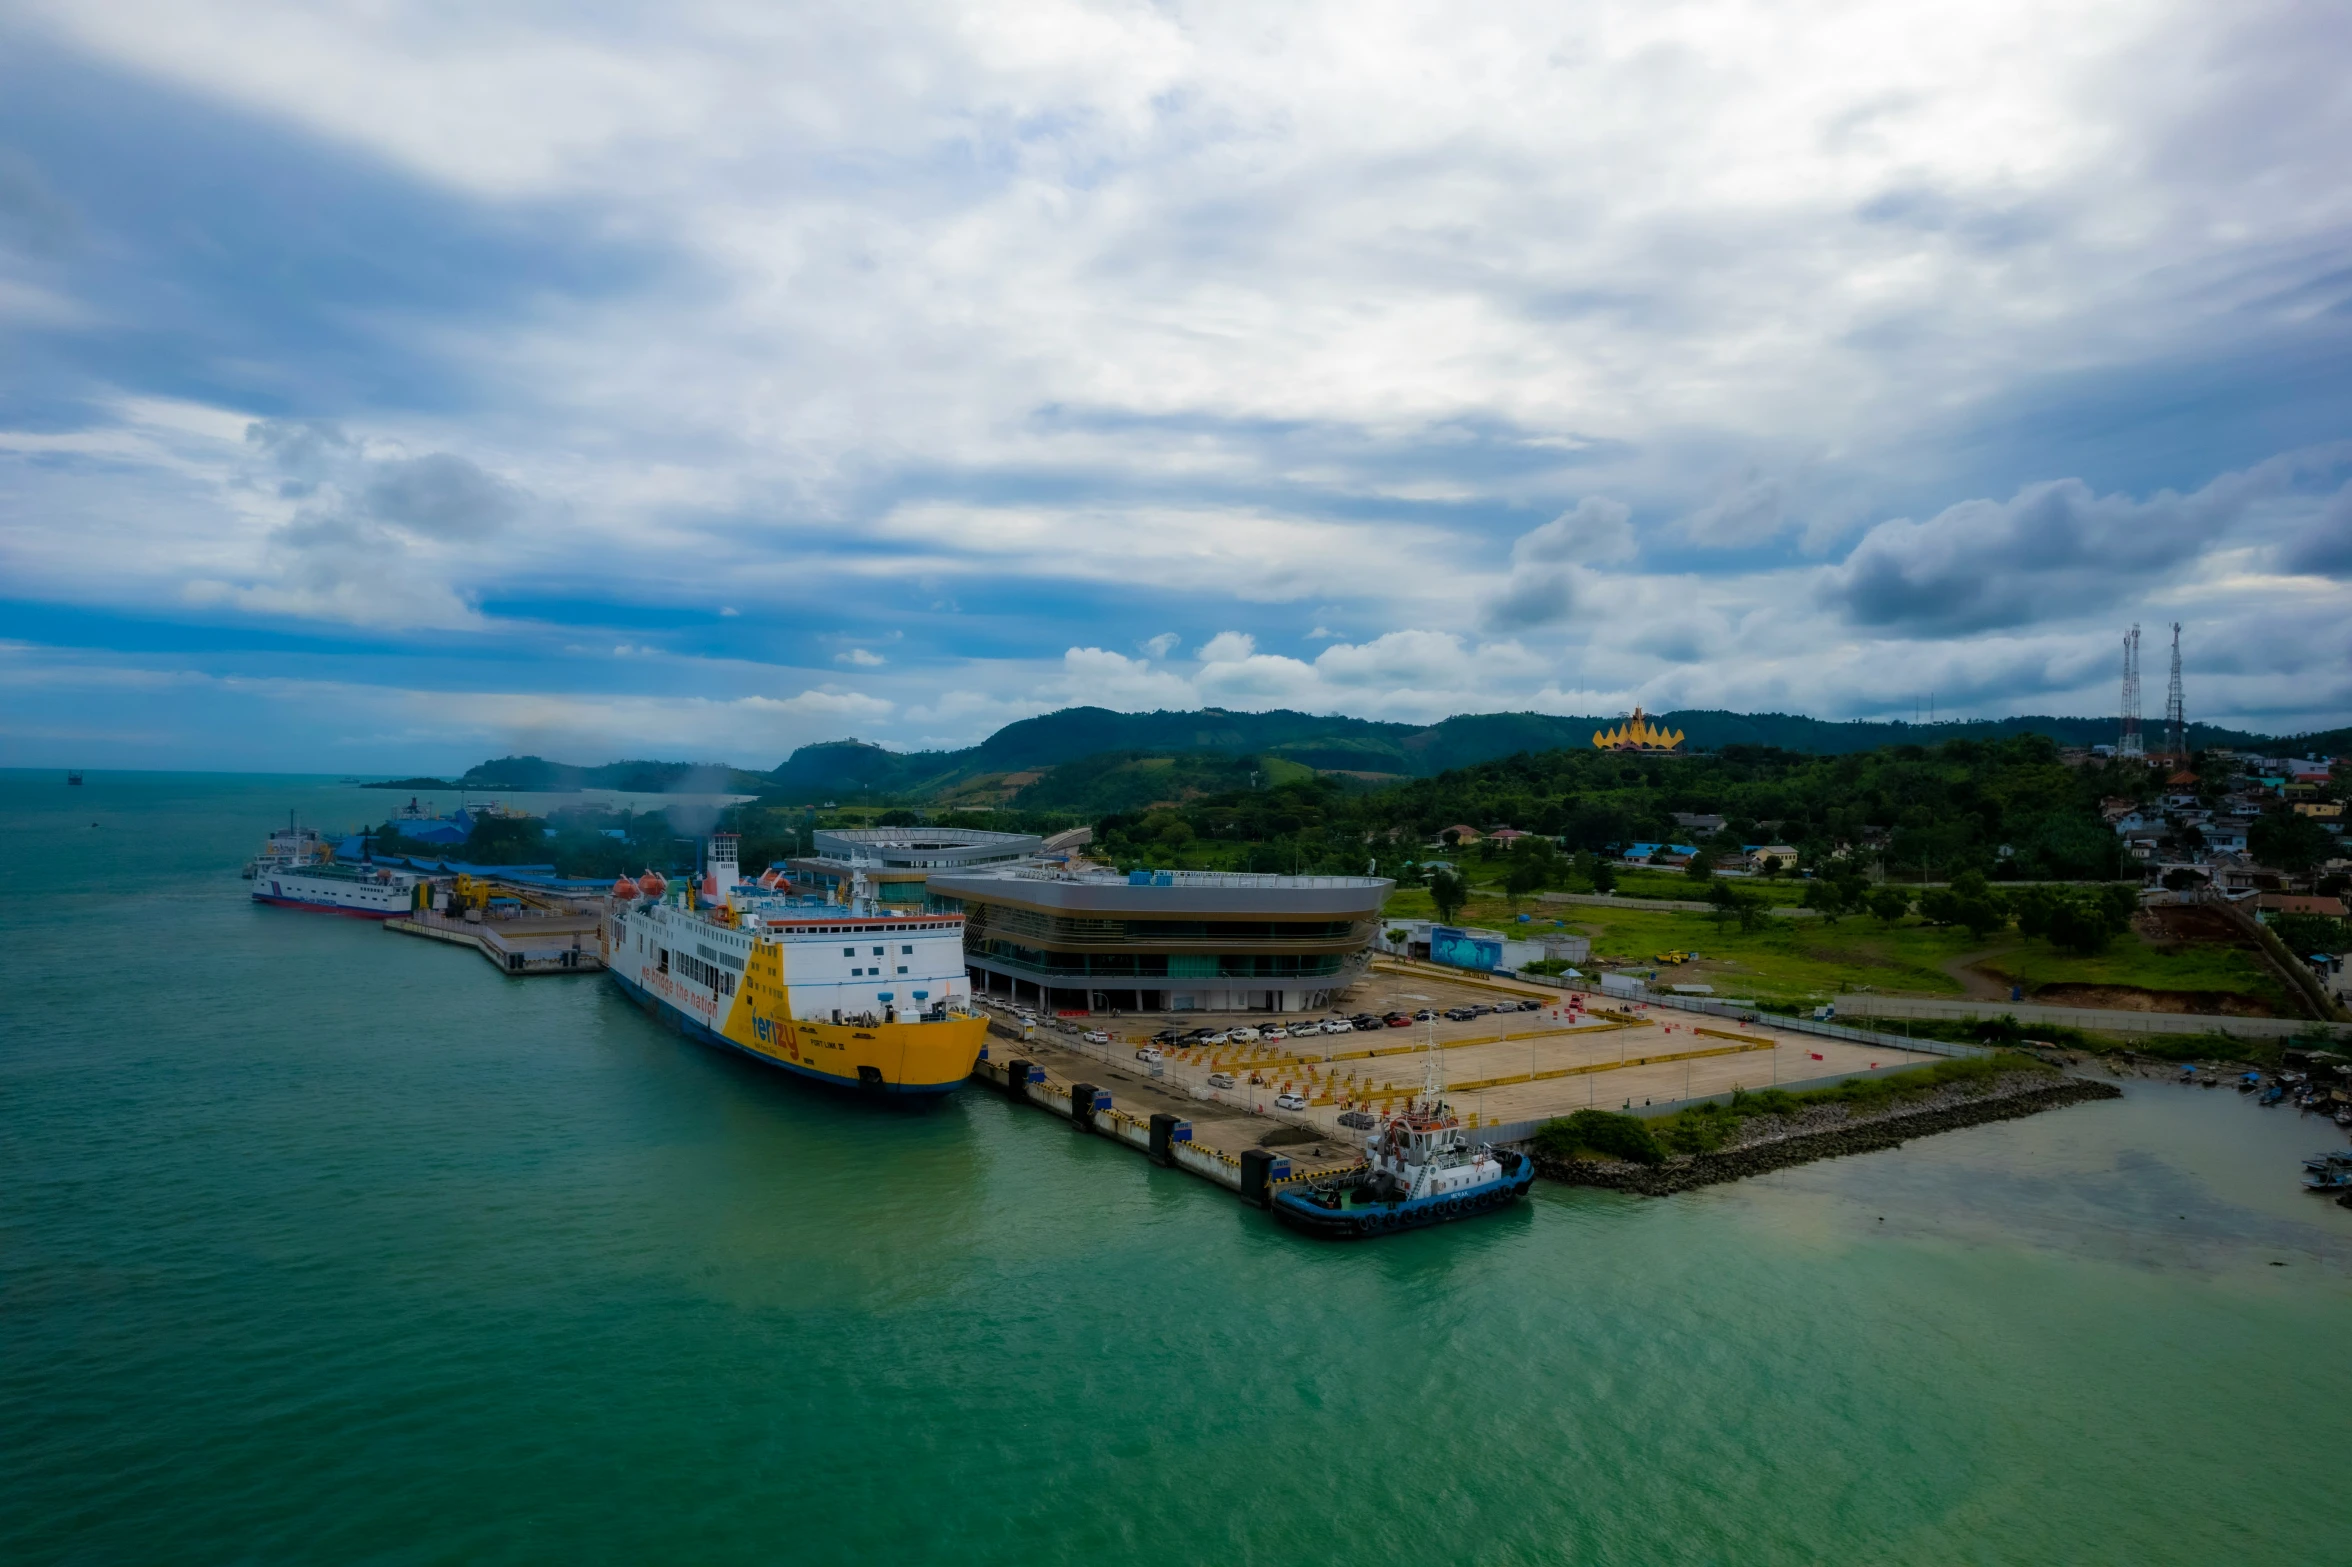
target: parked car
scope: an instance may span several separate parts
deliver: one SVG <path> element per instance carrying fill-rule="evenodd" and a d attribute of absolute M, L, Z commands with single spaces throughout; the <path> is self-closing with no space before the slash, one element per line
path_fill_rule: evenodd
<path fill-rule="evenodd" d="M 1410 1014 L 1399 1012 L 1393 1012 L 1385 1016 L 1382 1020 L 1386 1026 L 1394 1028 L 1401 1027 L 1410 1027 L 1415 1020 Z"/>
<path fill-rule="evenodd" d="M 1375 1029 L 1382 1026 L 1382 1019 L 1366 1013 L 1353 1016 L 1348 1020 L 1354 1029 L 1360 1031 Z"/>
<path fill-rule="evenodd" d="M 1154 1043 L 1163 1046 L 1173 1046 L 1181 1043 L 1186 1036 L 1173 1029 L 1165 1029 L 1151 1036 Z"/>
<path fill-rule="evenodd" d="M 1520 1001 L 1518 1009 L 1523 1012 L 1543 1011 L 1547 1003 L 1539 999 L 1530 998 Z"/>
<path fill-rule="evenodd" d="M 1136 1058 L 1140 1061 L 1155 1063 L 1164 1061 L 1164 1052 L 1156 1046 L 1146 1046 L 1137 1049 Z"/>
<path fill-rule="evenodd" d="M 1198 1042 L 1203 1045 L 1212 1046 L 1221 1045 L 1227 1042 L 1227 1036 L 1220 1031 L 1203 1036 Z"/>
<path fill-rule="evenodd" d="M 1287 1092 L 1277 1096 L 1275 1103 L 1277 1108 L 1286 1111 L 1305 1111 L 1308 1107 L 1308 1101 L 1297 1092 Z"/>
<path fill-rule="evenodd" d="M 1281 1042 L 1286 1040 L 1290 1037 L 1287 1029 L 1281 1025 L 1275 1025 L 1261 1031 L 1261 1039 L 1267 1042 Z"/>
<path fill-rule="evenodd" d="M 1243 1026 L 1231 1029 L 1227 1036 L 1230 1041 L 1238 1043 L 1253 1043 L 1258 1041 L 1262 1035 L 1256 1027 Z"/>
<path fill-rule="evenodd" d="M 1477 1009 L 1469 1006 L 1457 1006 L 1447 1010 L 1444 1015 L 1449 1020 L 1460 1022 L 1470 1020 L 1477 1016 Z"/>
<path fill-rule="evenodd" d="M 1344 1034 L 1352 1031 L 1353 1026 L 1348 1020 L 1335 1018 L 1325 1021 L 1321 1026 L 1321 1031 L 1326 1034 Z"/>
<path fill-rule="evenodd" d="M 1097 1044 L 1109 1044 L 1111 1037 L 1106 1031 L 1096 1029 L 1086 1031 L 1083 1036 L 1086 1042 Z"/>
<path fill-rule="evenodd" d="M 1232 1074 L 1225 1072 L 1213 1072 L 1208 1079 L 1208 1086 L 1219 1089 L 1233 1089 L 1236 1085 L 1236 1081 Z"/>
<path fill-rule="evenodd" d="M 1436 1020 L 1441 1015 L 1432 1009 L 1423 1008 L 1413 1014 L 1414 1021 L 1421 1022 L 1428 1022 Z"/>
<path fill-rule="evenodd" d="M 1498 1009 L 1488 1004 L 1474 1004 L 1469 1009 L 1473 1017 L 1489 1015 Z"/>

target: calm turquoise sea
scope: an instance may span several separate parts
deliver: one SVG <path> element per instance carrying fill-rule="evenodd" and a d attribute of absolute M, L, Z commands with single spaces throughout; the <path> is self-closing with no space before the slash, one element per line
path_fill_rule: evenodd
<path fill-rule="evenodd" d="M 2152 1085 L 2091 1105 L 1657 1202 L 1551 1189 L 1508 1217 L 1346 1249 L 1305 1243 L 1211 1188 L 975 1091 L 921 1115 L 821 1095 L 658 1030 L 597 979 L 506 980 L 474 956 L 349 921 L 251 906 L 236 867 L 288 808 L 330 827 L 381 815 L 385 797 L 311 778 L 2 773 L 0 803 L 0 1561 L 57 1562 L 2237 1563 L 2351 1562 L 2352 1214 L 2296 1190 L 2297 1157 L 2343 1137 L 2231 1095 Z"/>

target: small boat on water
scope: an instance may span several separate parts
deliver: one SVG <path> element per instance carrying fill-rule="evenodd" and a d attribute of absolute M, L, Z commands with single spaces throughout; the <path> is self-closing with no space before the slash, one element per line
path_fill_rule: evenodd
<path fill-rule="evenodd" d="M 1433 1225 L 1500 1209 L 1523 1197 L 1533 1183 L 1533 1161 L 1516 1152 L 1471 1145 L 1451 1109 L 1433 1097 L 1389 1117 L 1368 1141 L 1365 1168 L 1277 1191 L 1271 1207 L 1278 1218 L 1296 1229 L 1334 1239 L 1363 1238 Z"/>
<path fill-rule="evenodd" d="M 66 781 L 69 786 L 81 786 L 84 781 L 82 772 L 69 770 Z"/>
<path fill-rule="evenodd" d="M 2302 1183 L 2307 1191 L 2338 1193 L 2352 1192 L 2352 1149 L 2322 1153 L 2305 1159 L 2302 1163 L 2306 1173 Z"/>
<path fill-rule="evenodd" d="M 2265 1107 L 2275 1105 L 2282 1101 L 2286 1093 L 2284 1085 L 2273 1083 L 2259 1096 L 2257 1103 Z"/>

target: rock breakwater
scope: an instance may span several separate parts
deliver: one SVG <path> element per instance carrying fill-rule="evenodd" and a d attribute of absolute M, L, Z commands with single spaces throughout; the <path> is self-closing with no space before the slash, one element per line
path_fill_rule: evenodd
<path fill-rule="evenodd" d="M 2056 1084 L 2040 1074 L 2021 1074 L 1999 1080 L 1990 1091 L 1971 1095 L 1948 1089 L 1879 1114 L 1823 1125 L 1824 1111 L 1814 1110 L 1787 1119 L 1758 1117 L 1748 1137 L 1734 1146 L 1648 1166 L 1626 1162 L 1536 1157 L 1537 1174 L 1565 1183 L 1657 1196 L 1739 1179 L 1820 1159 L 1891 1148 L 1913 1138 L 2093 1100 L 2120 1098 L 2122 1091 L 2110 1083 L 2072 1077 Z"/>

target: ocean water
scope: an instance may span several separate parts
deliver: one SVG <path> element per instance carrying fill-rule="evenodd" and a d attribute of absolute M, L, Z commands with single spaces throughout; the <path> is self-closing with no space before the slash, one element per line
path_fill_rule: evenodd
<path fill-rule="evenodd" d="M 289 807 L 329 827 L 381 814 L 384 797 L 304 777 L 0 774 L 0 1561 L 497 1562 L 2341 1563 L 2352 1559 L 2352 1504 L 2339 1476 L 2352 1424 L 2352 1214 L 2296 1189 L 2297 1159 L 2342 1134 L 2229 1094 L 2135 1084 L 2126 1097 L 1656 1202 L 1554 1188 L 1502 1218 L 1348 1248 L 1305 1243 L 1214 1189 L 977 1091 L 916 1115 L 822 1095 L 659 1030 L 594 978 L 507 980 L 473 955 L 344 920 L 254 907 L 235 868 Z"/>

